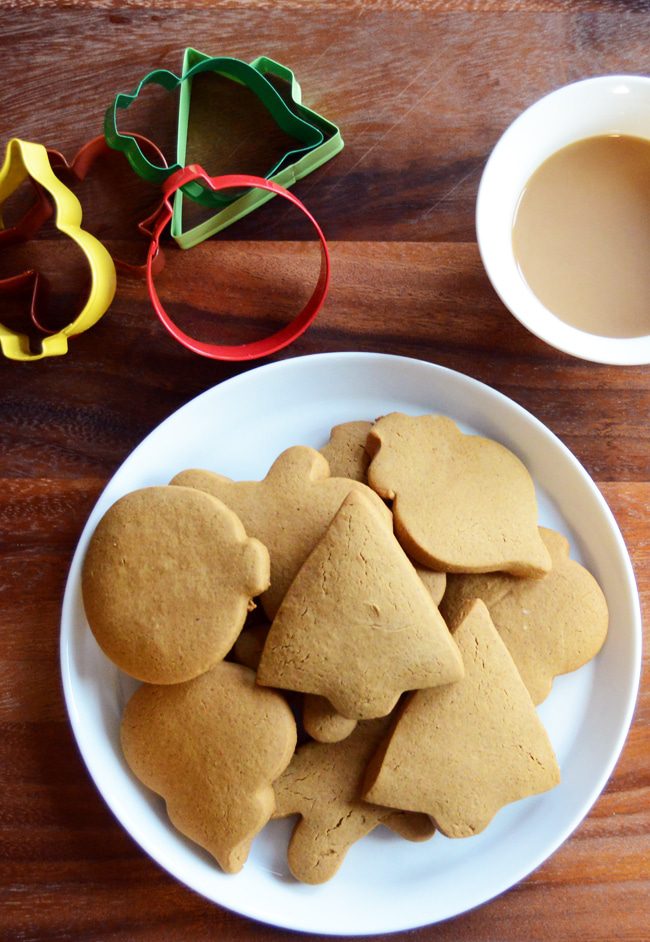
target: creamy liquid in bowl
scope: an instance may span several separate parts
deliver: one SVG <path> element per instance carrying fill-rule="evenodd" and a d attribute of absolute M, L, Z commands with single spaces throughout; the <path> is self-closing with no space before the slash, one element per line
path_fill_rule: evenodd
<path fill-rule="evenodd" d="M 551 156 L 535 171 L 523 191 L 515 213 L 512 236 L 514 254 L 522 276 L 544 306 L 565 322 L 586 332 L 611 337 L 634 337 L 650 334 L 650 140 L 619 134 L 607 134 L 584 139 L 562 149 Z"/>

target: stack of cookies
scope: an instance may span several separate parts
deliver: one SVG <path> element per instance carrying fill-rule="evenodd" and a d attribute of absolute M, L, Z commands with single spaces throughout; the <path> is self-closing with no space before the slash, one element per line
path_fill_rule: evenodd
<path fill-rule="evenodd" d="M 108 510 L 90 541 L 83 568 L 82 589 L 89 624 L 102 650 L 120 669 L 143 682 L 124 710 L 121 738 L 126 761 L 138 779 L 165 799 L 170 819 L 178 829 L 209 851 L 227 873 L 242 868 L 252 841 L 271 817 L 299 815 L 288 849 L 289 868 L 300 881 L 319 884 L 334 875 L 351 844 L 382 823 L 409 840 L 426 840 L 437 830 L 452 838 L 480 833 L 503 805 L 552 788 L 560 780 L 556 756 L 535 708 L 548 694 L 555 675 L 578 669 L 598 652 L 607 634 L 608 608 L 597 582 L 569 554 L 569 544 L 561 534 L 539 527 L 534 487 L 528 471 L 514 454 L 495 441 L 462 433 L 448 417 L 394 414 L 372 422 L 360 421 L 336 427 L 322 453 L 300 445 L 282 452 L 262 481 L 237 482 L 208 470 L 184 470 L 167 485 L 129 493 Z"/>

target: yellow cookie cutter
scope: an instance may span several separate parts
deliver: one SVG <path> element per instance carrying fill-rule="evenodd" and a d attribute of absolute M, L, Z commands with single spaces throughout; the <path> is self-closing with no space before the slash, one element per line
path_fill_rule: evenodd
<path fill-rule="evenodd" d="M 4 228 L 1 215 L 2 206 L 26 179 L 30 177 L 44 189 L 52 199 L 55 207 L 55 222 L 57 229 L 73 240 L 85 255 L 90 270 L 91 280 L 86 303 L 76 318 L 59 332 L 42 338 L 40 352 L 32 352 L 28 336 L 14 331 L 0 323 L 0 348 L 5 357 L 12 360 L 29 361 L 66 354 L 68 347 L 68 337 L 81 333 L 93 326 L 104 314 L 112 302 L 116 288 L 116 275 L 114 263 L 106 248 L 93 236 L 81 227 L 82 209 L 77 197 L 56 177 L 51 167 L 46 149 L 43 145 L 14 138 L 9 141 L 3 166 L 0 170 L 0 228 Z"/>

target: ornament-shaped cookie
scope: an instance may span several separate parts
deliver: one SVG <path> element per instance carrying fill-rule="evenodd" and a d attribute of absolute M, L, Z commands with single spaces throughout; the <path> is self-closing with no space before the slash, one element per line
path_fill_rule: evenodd
<path fill-rule="evenodd" d="M 365 495 L 354 492 L 346 498 L 327 531 L 295 577 L 272 624 L 258 670 L 258 683 L 325 696 L 337 712 L 352 719 L 368 719 L 389 714 L 403 691 L 451 683 L 463 676 L 462 658 L 432 598 L 400 546 L 383 516 Z"/>
<path fill-rule="evenodd" d="M 398 812 L 393 809 L 371 804 L 360 798 L 366 764 L 385 734 L 391 719 L 387 718 L 361 722 L 351 735 L 336 744 L 308 743 L 298 749 L 287 769 L 274 785 L 277 806 L 273 817 L 283 817 L 296 813 L 300 815 L 289 843 L 288 860 L 291 872 L 300 881 L 313 884 L 325 882 L 336 873 L 351 845 L 382 823 L 411 840 L 425 840 L 436 831 L 427 815 Z"/>
<path fill-rule="evenodd" d="M 220 499 L 240 517 L 248 533 L 258 539 L 268 548 L 271 560 L 271 585 L 261 600 L 267 615 L 273 618 L 288 588 L 301 565 L 324 533 L 346 496 L 352 491 L 360 491 L 370 495 L 387 520 L 391 519 L 390 512 L 379 498 L 363 484 L 342 478 L 330 477 L 328 463 L 320 453 L 305 446 L 295 446 L 284 451 L 275 461 L 264 480 L 257 482 L 237 482 L 209 471 L 187 470 L 177 475 L 171 483 L 204 491 Z"/>
<path fill-rule="evenodd" d="M 275 807 L 273 784 L 290 762 L 296 743 L 296 727 L 291 711 L 279 693 L 257 687 L 253 671 L 239 665 L 223 662 L 191 681 L 173 686 L 141 686 L 126 705 L 121 728 L 122 746 L 127 763 L 140 781 L 165 799 L 168 815 L 176 828 L 211 853 L 225 872 L 233 873 L 242 869 L 253 839 L 271 817 Z"/>
<path fill-rule="evenodd" d="M 500 573 L 477 575 L 450 575 L 441 610 L 448 623 L 452 623 L 468 599 L 480 598 L 485 602 L 493 622 L 510 653 L 533 700 L 538 705 L 550 692 L 553 679 L 556 675 L 576 670 L 596 655 L 605 641 L 608 625 L 608 607 L 602 591 L 593 576 L 577 562 L 569 558 L 569 543 L 560 533 L 540 527 L 540 534 L 552 558 L 552 570 L 541 579 L 523 579 Z"/>
<path fill-rule="evenodd" d="M 550 558 L 537 530 L 537 506 L 533 483 L 527 470 L 515 455 L 497 442 L 474 435 L 464 435 L 452 420 L 442 416 L 424 415 L 415 417 L 393 413 L 378 420 L 368 434 L 367 449 L 372 458 L 368 471 L 368 483 L 381 496 L 392 500 L 396 534 L 410 557 L 431 568 L 452 572 L 506 571 L 516 575 L 541 576 L 550 570 Z"/>
<path fill-rule="evenodd" d="M 189 488 L 158 486 L 131 492 L 112 505 L 100 521 L 90 541 L 82 569 L 83 600 L 90 628 L 104 653 L 125 672 L 142 681 L 153 683 L 178 683 L 201 674 L 224 657 L 231 648 L 253 604 L 251 600 L 269 585 L 269 557 L 266 549 L 258 540 L 248 538 L 240 519 L 220 501 L 207 494 Z"/>
<path fill-rule="evenodd" d="M 415 692 L 407 701 L 390 736 L 370 762 L 363 794 L 368 801 L 429 814 L 441 832 L 450 837 L 465 837 L 481 832 L 501 807 L 516 800 L 548 790 L 559 782 L 559 770 L 554 752 L 526 688 L 482 601 L 476 600 L 464 607 L 453 633 L 464 659 L 465 677 L 456 684 Z"/>

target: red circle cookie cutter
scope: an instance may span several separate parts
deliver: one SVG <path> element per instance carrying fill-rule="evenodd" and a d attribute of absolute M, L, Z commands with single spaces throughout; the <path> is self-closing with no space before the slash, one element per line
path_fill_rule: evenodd
<path fill-rule="evenodd" d="M 211 178 L 199 165 L 188 165 L 168 178 L 162 186 L 164 198 L 163 207 L 154 224 L 147 262 L 146 278 L 151 301 L 158 317 L 171 335 L 186 348 L 200 355 L 213 359 L 233 361 L 251 360 L 272 354 L 285 347 L 299 337 L 313 321 L 321 308 L 328 292 L 330 277 L 330 257 L 324 234 L 313 216 L 300 200 L 287 189 L 267 179 L 249 175 L 225 175 Z M 183 331 L 174 323 L 162 305 L 154 284 L 153 264 L 159 252 L 159 240 L 164 229 L 171 219 L 173 212 L 171 201 L 173 194 L 188 183 L 198 181 L 215 192 L 227 189 L 258 188 L 266 190 L 283 197 L 296 206 L 311 222 L 319 238 L 321 249 L 321 265 L 318 280 L 312 295 L 302 309 L 291 322 L 272 334 L 262 339 L 238 345 L 221 345 L 199 341 Z"/>

